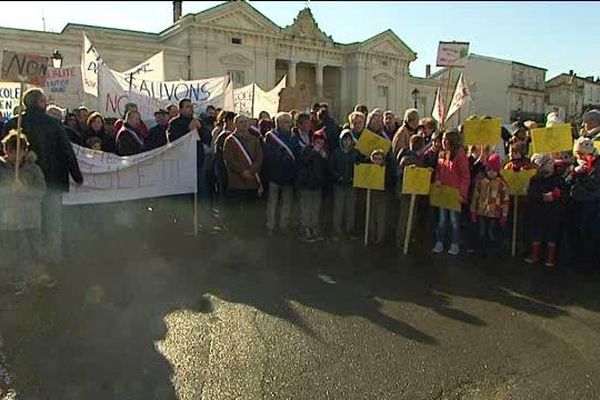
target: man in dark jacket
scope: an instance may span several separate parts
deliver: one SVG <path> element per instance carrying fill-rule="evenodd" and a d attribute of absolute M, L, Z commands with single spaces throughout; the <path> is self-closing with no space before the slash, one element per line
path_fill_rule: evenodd
<path fill-rule="evenodd" d="M 323 129 L 327 135 L 328 145 L 329 149 L 333 149 L 337 148 L 339 144 L 339 140 L 340 128 L 330 116 L 327 108 L 321 108 L 317 113 L 317 117 L 319 121 L 318 130 Z"/>
<path fill-rule="evenodd" d="M 62 193 L 69 191 L 69 174 L 77 185 L 82 185 L 83 179 L 75 154 L 63 127 L 59 121 L 47 115 L 45 111 L 47 101 L 43 91 L 37 88 L 28 90 L 23 97 L 26 110 L 23 114 L 22 121 L 23 132 L 29 141 L 31 150 L 38 156 L 37 163 L 43 172 L 47 187 L 47 191 L 42 204 L 42 224 L 43 236 L 47 246 L 47 257 L 49 261 L 57 264 L 62 261 Z M 17 128 L 17 118 L 8 122 L 8 130 Z"/>
<path fill-rule="evenodd" d="M 280 208 L 280 227 L 283 233 L 289 233 L 290 220 L 292 207 L 294 187 L 298 168 L 299 149 L 291 134 L 292 120 L 290 113 L 282 112 L 277 114 L 275 121 L 276 128 L 266 134 L 264 141 L 265 175 L 269 183 L 269 189 L 267 211 L 267 228 L 271 236 L 276 226 L 276 219 L 277 209 Z M 278 204 L 281 197 L 281 205 Z"/>
<path fill-rule="evenodd" d="M 167 142 L 167 130 L 169 122 L 169 112 L 163 109 L 159 109 L 154 113 L 156 125 L 149 130 L 149 135 L 146 141 L 146 150 L 151 150 L 160 147 L 164 146 Z"/>

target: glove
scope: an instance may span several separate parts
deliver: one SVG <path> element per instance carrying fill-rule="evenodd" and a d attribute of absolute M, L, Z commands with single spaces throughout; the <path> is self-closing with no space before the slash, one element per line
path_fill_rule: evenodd
<path fill-rule="evenodd" d="M 471 213 L 471 219 L 472 223 L 477 223 L 477 213 L 473 211 Z"/>
<path fill-rule="evenodd" d="M 521 168 L 518 165 L 514 164 L 513 163 L 512 170 L 515 172 L 519 172 Z"/>
<path fill-rule="evenodd" d="M 558 188 L 556 188 L 551 192 L 553 200 L 557 200 L 561 198 L 562 194 L 560 189 Z"/>
<path fill-rule="evenodd" d="M 507 224 L 508 221 L 506 216 L 502 216 L 500 219 L 500 223 L 501 227 L 503 227 L 504 228 Z"/>

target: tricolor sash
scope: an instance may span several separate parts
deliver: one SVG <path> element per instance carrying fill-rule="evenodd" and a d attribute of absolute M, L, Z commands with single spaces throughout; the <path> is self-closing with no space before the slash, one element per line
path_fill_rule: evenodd
<path fill-rule="evenodd" d="M 251 168 L 253 163 L 253 161 L 250 156 L 249 154 L 241 142 L 236 136 L 235 134 L 231 134 L 230 138 L 231 137 L 238 148 L 244 157 L 248 164 L 249 168 Z M 262 183 L 260 177 L 258 173 L 254 173 L 255 177 L 258 183 L 258 184 L 262 186 Z"/>
<path fill-rule="evenodd" d="M 275 132 L 276 131 L 272 131 L 267 134 L 267 138 L 271 138 L 287 152 L 294 161 L 295 157 L 293 153 L 289 147 L 279 138 Z"/>

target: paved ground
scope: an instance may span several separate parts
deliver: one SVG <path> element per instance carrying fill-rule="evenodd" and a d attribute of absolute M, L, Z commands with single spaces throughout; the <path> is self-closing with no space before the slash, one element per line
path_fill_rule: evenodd
<path fill-rule="evenodd" d="M 600 302 L 598 277 L 592 279 L 561 271 L 550 274 L 541 267 L 533 268 L 511 260 L 432 257 L 428 254 L 400 258 L 393 249 L 364 249 L 359 242 L 304 244 L 295 239 L 249 237 L 241 238 L 226 234 L 195 238 L 166 230 L 158 234 L 130 235 L 71 243 L 76 250 L 59 275 L 61 283 L 54 291 L 33 296 L 15 305 L 6 302 L 0 314 L 0 329 L 24 399 L 161 399 L 600 399 Z"/>

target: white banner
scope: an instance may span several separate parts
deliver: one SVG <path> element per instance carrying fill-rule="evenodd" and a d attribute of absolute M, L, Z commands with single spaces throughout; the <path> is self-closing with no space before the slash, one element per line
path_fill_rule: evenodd
<path fill-rule="evenodd" d="M 69 193 L 63 194 L 63 204 L 68 205 L 102 203 L 121 201 L 189 193 L 195 193 L 197 188 L 196 142 L 198 135 L 191 132 L 177 140 L 157 149 L 128 157 L 120 157 L 114 154 L 84 148 L 73 144 L 74 149 L 84 180 L 82 187 L 76 187 L 72 181 Z"/>
<path fill-rule="evenodd" d="M 130 85 L 121 74 L 112 70 L 107 65 L 100 65 L 99 69 L 100 85 L 99 108 L 101 113 L 106 117 L 122 118 L 125 105 L 130 102 L 136 103 L 144 121 L 154 121 L 153 112 L 160 107 L 165 108 L 170 103 L 178 103 L 181 99 L 190 98 L 197 114 L 204 112 L 207 105 L 211 104 L 216 107 L 223 107 L 225 95 L 225 89 L 229 80 L 227 76 L 191 81 L 151 81 L 143 79 L 135 81 Z"/>
<path fill-rule="evenodd" d="M 83 102 L 83 92 L 81 74 L 81 69 L 73 66 L 56 69 L 49 67 L 48 69 L 43 89 L 49 104 L 55 104 L 63 108 L 73 109 L 79 107 Z"/>
<path fill-rule="evenodd" d="M 95 48 L 87 37 L 85 33 L 83 33 L 83 37 L 84 41 L 82 51 L 81 66 L 81 70 L 84 92 L 97 97 L 98 95 L 98 66 L 103 64 L 102 60 L 96 48 Z"/>
<path fill-rule="evenodd" d="M 164 81 L 164 51 L 161 51 L 138 65 L 128 70 L 121 73 L 129 83 L 130 76 L 134 81 L 143 79 L 147 80 L 158 81 Z"/>
<path fill-rule="evenodd" d="M 20 92 L 20 83 L 16 82 L 0 82 L 0 111 L 1 115 L 0 120 L 7 120 L 12 117 L 14 107 L 19 106 Z"/>
<path fill-rule="evenodd" d="M 261 111 L 267 111 L 270 115 L 274 115 L 278 112 L 279 104 L 279 94 L 282 89 L 286 87 L 286 76 L 284 76 L 276 86 L 271 91 L 265 91 L 262 89 L 255 83 L 233 90 L 233 112 L 251 117 L 258 118 Z"/>
<path fill-rule="evenodd" d="M 464 80 L 462 72 L 459 77 L 455 91 L 450 105 L 446 116 L 446 120 L 449 120 L 455 112 L 456 112 L 470 102 L 471 98 L 469 89 Z"/>
<path fill-rule="evenodd" d="M 250 84 L 241 88 L 233 90 L 233 107 L 232 111 L 238 114 L 244 115 L 248 117 L 252 117 L 253 111 L 254 91 L 257 84 Z"/>
<path fill-rule="evenodd" d="M 466 65 L 469 48 L 469 42 L 439 42 L 436 64 L 439 67 L 463 67 Z"/>

